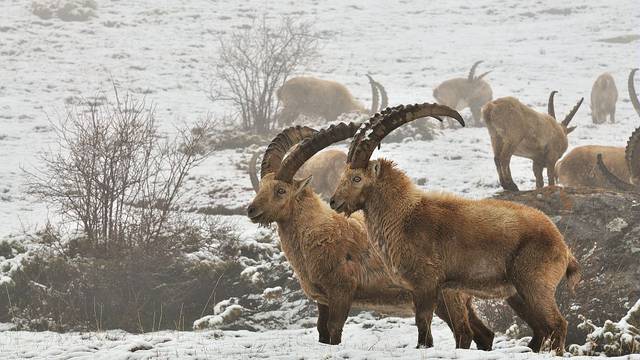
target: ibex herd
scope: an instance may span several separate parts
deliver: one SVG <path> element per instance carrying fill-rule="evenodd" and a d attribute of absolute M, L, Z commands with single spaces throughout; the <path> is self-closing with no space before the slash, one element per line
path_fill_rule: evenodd
<path fill-rule="evenodd" d="M 370 160 L 382 140 L 395 129 L 419 118 L 454 119 L 465 127 L 464 119 L 456 110 L 468 104 L 477 124 L 481 113 L 489 132 L 500 184 L 507 190 L 519 190 L 512 178 L 509 163 L 513 155 L 532 159 L 537 188 L 544 187 L 543 170 L 547 169 L 548 184 L 553 186 L 557 180 L 566 185 L 606 187 L 635 191 L 640 190 L 640 127 L 634 131 L 625 148 L 590 146 L 576 148 L 559 161 L 568 147 L 568 135 L 575 127 L 569 126 L 584 99 L 579 101 L 562 121 L 556 121 L 553 90 L 549 97 L 547 113 L 540 113 L 510 96 L 492 101 L 491 89 L 482 79 L 485 74 L 475 77 L 476 62 L 466 79 L 444 82 L 434 90 L 434 96 L 441 104 L 400 105 L 382 110 L 363 123 L 340 123 L 318 131 L 308 127 L 289 127 L 277 135 L 263 154 L 259 180 L 256 169 L 257 153 L 250 160 L 250 175 L 256 195 L 246 211 L 252 222 L 262 224 L 276 223 L 281 245 L 306 295 L 318 304 L 317 328 L 320 342 L 334 344 L 341 343 L 344 323 L 352 306 L 388 314 L 405 314 L 413 309 L 418 330 L 418 347 L 433 347 L 430 325 L 434 312 L 448 324 L 455 337 L 456 347 L 469 348 L 473 340 L 478 349 L 491 350 L 494 334 L 478 317 L 472 303 L 473 298 L 503 298 L 534 332 L 529 347 L 538 353 L 547 339 L 551 348 L 559 354 L 564 352 L 567 324 L 555 301 L 555 290 L 564 277 L 571 292 L 580 280 L 579 265 L 557 227 L 544 213 L 526 206 L 499 200 L 472 200 L 449 194 L 422 190 L 389 159 Z M 309 78 L 295 78 L 285 84 L 278 95 L 285 105 L 283 113 L 320 115 L 331 121 L 336 120 L 339 111 L 365 111 L 342 85 Z M 606 73 L 597 80 L 591 97 L 594 122 L 605 113 L 614 116 L 617 93 L 611 76 Z M 386 108 L 387 96 L 383 87 L 369 77 L 373 95 L 372 110 L 377 109 L 380 95 Z M 635 68 L 629 75 L 628 86 L 633 106 L 640 116 L 640 102 L 633 87 Z M 326 147 L 351 138 L 348 154 Z M 319 110 L 331 102 L 334 112 Z"/>

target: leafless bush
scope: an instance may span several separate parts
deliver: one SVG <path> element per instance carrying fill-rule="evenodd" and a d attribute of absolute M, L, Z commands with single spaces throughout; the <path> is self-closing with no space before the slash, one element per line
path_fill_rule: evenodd
<path fill-rule="evenodd" d="M 127 95 L 122 100 L 115 90 L 115 103 L 86 100 L 68 108 L 66 118 L 54 125 L 58 141 L 58 148 L 41 156 L 42 165 L 31 172 L 31 191 L 59 210 L 64 220 L 78 224 L 89 246 L 99 253 L 108 254 L 135 247 L 157 247 L 171 242 L 170 236 L 166 236 L 172 226 L 169 222 L 170 211 L 175 209 L 185 177 L 207 154 L 203 150 L 207 131 L 199 132 L 179 130 L 177 138 L 170 140 L 161 137 L 158 131 L 153 106 Z M 212 120 L 205 120 L 197 126 L 204 129 L 213 127 Z"/>
<path fill-rule="evenodd" d="M 295 21 L 286 17 L 276 26 L 270 26 L 263 17 L 262 21 L 257 21 L 250 27 L 231 33 L 228 37 L 220 39 L 220 53 L 215 72 L 216 79 L 211 86 L 209 96 L 212 101 L 231 101 L 243 128 L 259 134 L 267 132 L 273 128 L 279 105 L 276 94 L 277 90 L 296 69 L 307 64 L 317 56 L 319 40 L 310 23 Z"/>

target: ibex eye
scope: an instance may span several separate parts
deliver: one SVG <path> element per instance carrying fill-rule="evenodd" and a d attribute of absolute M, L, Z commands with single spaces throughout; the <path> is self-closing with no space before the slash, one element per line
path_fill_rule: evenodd
<path fill-rule="evenodd" d="M 283 188 L 279 188 L 277 191 L 277 193 L 281 195 L 286 193 L 286 190 Z"/>
<path fill-rule="evenodd" d="M 359 182 L 361 181 L 361 177 L 357 176 L 353 177 L 353 182 Z"/>

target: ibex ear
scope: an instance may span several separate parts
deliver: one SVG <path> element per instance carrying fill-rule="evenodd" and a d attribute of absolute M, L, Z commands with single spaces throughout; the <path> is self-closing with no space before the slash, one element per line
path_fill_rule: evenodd
<path fill-rule="evenodd" d="M 312 178 L 312 174 L 305 179 L 301 180 L 294 180 L 294 182 L 296 189 L 295 196 L 298 196 L 301 192 L 304 189 L 308 186 Z"/>
<path fill-rule="evenodd" d="M 381 170 L 381 165 L 379 161 L 375 160 L 369 162 L 369 168 L 372 174 L 377 178 L 380 176 Z"/>
<path fill-rule="evenodd" d="M 568 134 L 575 130 L 577 126 L 573 126 L 566 128 L 566 134 Z"/>

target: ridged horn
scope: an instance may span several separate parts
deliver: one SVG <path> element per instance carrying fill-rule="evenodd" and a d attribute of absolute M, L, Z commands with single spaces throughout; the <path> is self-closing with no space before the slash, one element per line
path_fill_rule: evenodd
<path fill-rule="evenodd" d="M 284 160 L 280 169 L 276 176 L 276 179 L 291 183 L 295 174 L 304 163 L 318 152 L 334 143 L 351 138 L 356 132 L 361 124 L 352 122 L 348 124 L 344 123 L 340 123 L 321 130 L 317 132 L 312 136 L 304 139 Z"/>
<path fill-rule="evenodd" d="M 397 128 L 416 119 L 427 117 L 433 117 L 443 122 L 439 116 L 447 116 L 455 119 L 463 126 L 465 126 L 462 116 L 456 111 L 446 106 L 437 104 L 427 103 L 404 106 L 406 105 L 400 105 L 392 108 L 388 108 L 381 113 L 374 116 L 360 127 L 352 140 L 347 161 L 351 166 L 351 168 L 366 168 L 370 158 L 374 150 L 387 135 Z"/>
<path fill-rule="evenodd" d="M 377 85 L 381 98 L 381 102 L 379 111 L 383 111 L 382 110 L 387 108 L 389 103 L 388 99 L 388 95 L 386 91 L 386 90 L 382 84 L 376 81 L 375 84 Z"/>
<path fill-rule="evenodd" d="M 283 158 L 290 148 L 305 138 L 312 136 L 317 131 L 309 127 L 296 126 L 287 128 L 282 131 L 271 141 L 264 154 L 261 165 L 261 178 L 263 178 L 270 173 L 276 173 L 280 169 Z"/>
<path fill-rule="evenodd" d="M 257 169 L 256 165 L 258 156 L 259 156 L 259 152 L 255 152 L 252 156 L 249 162 L 249 174 L 252 186 L 255 192 L 258 193 L 259 189 L 259 180 L 257 174 Z"/>
<path fill-rule="evenodd" d="M 378 89 L 376 83 L 376 82 L 369 74 L 365 74 L 368 79 L 370 84 L 372 95 L 372 101 L 370 113 L 374 114 L 378 111 L 379 103 L 379 96 Z"/>
<path fill-rule="evenodd" d="M 631 102 L 637 114 L 640 116 L 640 101 L 636 92 L 634 84 L 634 76 L 638 68 L 633 68 L 635 69 L 632 69 L 629 75 L 628 82 L 628 88 L 630 99 Z"/>
<path fill-rule="evenodd" d="M 602 154 L 598 153 L 597 156 L 597 164 L 600 170 L 610 184 L 616 188 L 620 190 L 627 191 L 635 191 L 638 189 L 633 185 L 628 183 L 620 179 L 607 168 L 603 161 Z"/>
<path fill-rule="evenodd" d="M 640 185 L 640 127 L 634 130 L 627 143 L 625 151 L 625 157 L 628 168 L 631 176 L 631 180 L 634 185 Z"/>
<path fill-rule="evenodd" d="M 481 59 L 480 61 L 476 61 L 472 66 L 470 70 L 468 75 L 468 79 L 469 81 L 473 81 L 475 78 L 475 72 L 478 65 L 483 62 Z"/>
<path fill-rule="evenodd" d="M 478 76 L 479 77 L 474 78 L 474 81 L 476 81 L 480 80 L 487 75 L 492 72 L 492 70 L 488 70 L 490 71 L 487 71 Z"/>
<path fill-rule="evenodd" d="M 556 118 L 555 114 L 554 95 L 559 91 L 554 90 L 550 93 L 548 101 L 548 114 L 554 118 L 555 119 Z"/>
<path fill-rule="evenodd" d="M 574 117 L 584 100 L 584 98 L 581 98 L 578 102 L 567 115 L 561 123 L 566 128 Z"/>

